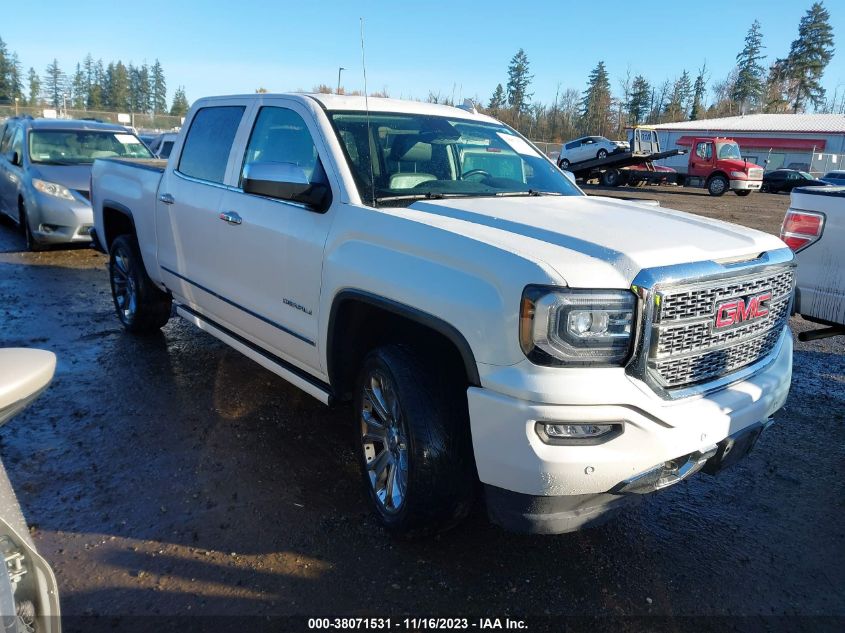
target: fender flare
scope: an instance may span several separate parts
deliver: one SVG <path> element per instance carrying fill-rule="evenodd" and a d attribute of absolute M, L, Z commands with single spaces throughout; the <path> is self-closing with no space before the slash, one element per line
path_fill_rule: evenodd
<path fill-rule="evenodd" d="M 481 387 L 481 383 L 477 364 L 469 343 L 460 331 L 449 323 L 438 317 L 414 307 L 399 302 L 364 290 L 348 288 L 335 293 L 329 315 L 326 344 L 327 371 L 332 385 L 336 384 L 337 367 L 333 367 L 333 349 L 335 333 L 335 322 L 340 306 L 349 301 L 356 301 L 380 308 L 428 328 L 443 336 L 455 346 L 462 359 L 469 385 Z"/>

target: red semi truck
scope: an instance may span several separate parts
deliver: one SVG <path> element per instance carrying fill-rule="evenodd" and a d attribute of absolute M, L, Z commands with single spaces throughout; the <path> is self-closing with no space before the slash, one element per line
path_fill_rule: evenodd
<path fill-rule="evenodd" d="M 733 139 L 721 137 L 696 137 L 692 141 L 686 173 L 679 167 L 678 184 L 686 186 L 703 186 L 707 188 L 710 195 L 719 196 L 730 190 L 740 196 L 747 196 L 753 191 L 759 191 L 762 185 L 763 168 L 742 158 L 739 146 Z"/>

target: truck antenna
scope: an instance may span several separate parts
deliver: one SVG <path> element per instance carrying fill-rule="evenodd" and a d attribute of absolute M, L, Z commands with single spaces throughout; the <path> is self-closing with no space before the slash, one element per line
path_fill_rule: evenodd
<path fill-rule="evenodd" d="M 368 101 L 367 76 L 366 70 L 365 53 L 364 28 L 364 18 L 360 17 L 360 34 L 362 57 L 362 63 L 364 83 L 364 91 L 366 115 L 369 155 L 372 203 L 373 207 L 377 207 L 376 199 L 373 160 L 374 159 L 373 152 L 375 148 L 375 142 L 371 135 L 370 116 Z"/>

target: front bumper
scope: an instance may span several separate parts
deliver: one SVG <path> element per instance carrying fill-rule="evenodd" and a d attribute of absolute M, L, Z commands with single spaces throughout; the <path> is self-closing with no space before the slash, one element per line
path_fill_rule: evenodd
<path fill-rule="evenodd" d="M 760 191 L 762 184 L 762 180 L 757 180 L 732 179 L 730 182 L 730 190 L 739 190 Z"/>
<path fill-rule="evenodd" d="M 632 379 L 620 371 L 584 369 L 558 380 L 553 402 L 536 393 L 531 399 L 511 395 L 524 388 L 520 385 L 508 387 L 509 395 L 489 388 L 469 388 L 468 397 L 474 452 L 480 480 L 488 487 L 529 497 L 568 498 L 554 502 L 547 499 L 533 502 L 532 507 L 557 507 L 552 513 L 568 512 L 575 503 L 579 515 L 601 516 L 630 500 L 621 486 L 665 463 L 698 453 L 703 455 L 727 438 L 765 421 L 786 402 L 791 380 L 792 334 L 785 328 L 776 356 L 769 365 L 745 380 L 709 394 L 672 401 L 661 399 L 646 388 L 632 387 Z M 591 445 L 551 445 L 543 442 L 534 428 L 537 421 L 581 424 L 623 423 L 623 432 L 605 442 Z M 501 513 L 491 508 L 491 518 L 503 524 Z M 487 495 L 495 502 L 502 494 Z M 581 527 L 577 521 L 567 530 Z M 538 529 L 533 531 L 562 531 Z"/>
<path fill-rule="evenodd" d="M 26 201 L 26 208 L 31 231 L 38 241 L 43 244 L 82 243 L 91 241 L 89 231 L 93 224 L 93 210 L 89 203 L 83 199 L 67 200 L 53 196 L 49 196 L 38 192 L 33 192 Z"/>

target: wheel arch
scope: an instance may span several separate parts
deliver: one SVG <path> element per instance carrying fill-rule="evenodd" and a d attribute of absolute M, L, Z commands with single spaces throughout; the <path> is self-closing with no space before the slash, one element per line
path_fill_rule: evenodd
<path fill-rule="evenodd" d="M 453 364 L 459 366 L 462 375 L 468 385 L 481 386 L 480 378 L 474 354 L 467 340 L 459 330 L 439 317 L 405 304 L 364 290 L 347 288 L 338 292 L 333 299 L 329 315 L 326 340 L 326 353 L 327 371 L 333 392 L 341 399 L 349 398 L 360 362 L 368 351 L 380 343 L 394 342 L 397 338 L 411 334 L 420 336 L 420 341 L 452 356 Z M 341 340 L 342 336 L 348 336 L 353 342 L 347 345 Z"/>
<path fill-rule="evenodd" d="M 104 249 L 108 252 L 115 238 L 123 234 L 130 233 L 137 236 L 134 218 L 130 209 L 124 205 L 118 202 L 110 200 L 104 200 L 102 204 L 102 210 L 104 234 L 102 237 Z"/>

